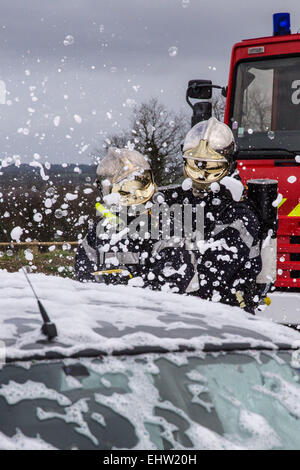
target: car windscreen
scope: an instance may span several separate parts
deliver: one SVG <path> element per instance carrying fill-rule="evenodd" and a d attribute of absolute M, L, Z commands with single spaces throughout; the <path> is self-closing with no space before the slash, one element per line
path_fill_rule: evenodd
<path fill-rule="evenodd" d="M 297 353 L 253 352 L 249 351 L 241 353 L 179 353 L 160 355 L 151 354 L 135 357 L 72 360 L 6 365 L 0 372 L 0 448 L 113 449 L 231 449 L 236 448 L 259 449 L 300 449 L 300 364 Z"/>
<path fill-rule="evenodd" d="M 300 57 L 289 57 L 285 56 L 272 59 L 264 59 L 240 62 L 237 66 L 235 72 L 235 89 L 233 97 L 233 103 L 231 121 L 232 128 L 235 134 L 240 150 L 283 148 L 297 152 L 300 148 L 300 77 L 299 73 L 300 65 Z"/>

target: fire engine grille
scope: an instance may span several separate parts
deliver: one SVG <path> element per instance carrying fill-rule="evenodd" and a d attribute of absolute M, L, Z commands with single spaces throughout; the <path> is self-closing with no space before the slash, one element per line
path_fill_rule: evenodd
<path fill-rule="evenodd" d="M 297 279 L 300 279 L 300 270 L 291 270 L 291 274 L 290 272 L 291 278 Z M 290 261 L 300 261 L 300 253 L 291 253 L 290 256 Z M 290 239 L 290 243 L 293 244 L 299 244 L 300 246 L 300 236 L 291 236 Z"/>

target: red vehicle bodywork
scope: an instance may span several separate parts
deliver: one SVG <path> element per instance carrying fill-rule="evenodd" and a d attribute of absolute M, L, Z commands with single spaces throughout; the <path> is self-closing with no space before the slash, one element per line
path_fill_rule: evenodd
<path fill-rule="evenodd" d="M 300 164 L 292 157 L 288 159 L 279 159 L 278 154 L 272 159 L 267 159 L 262 156 L 238 161 L 238 167 L 243 183 L 246 184 L 247 180 L 255 178 L 268 178 L 278 180 L 278 187 L 283 199 L 278 211 L 279 218 L 278 241 L 277 278 L 276 287 L 300 288 Z M 300 34 L 290 34 L 292 35 L 268 37 L 245 40 L 234 45 L 232 52 L 228 88 L 224 122 L 230 125 L 232 101 L 234 94 L 234 81 L 236 66 L 242 60 L 252 60 L 256 58 L 269 58 L 273 56 L 300 55 Z M 260 53 L 249 54 L 249 48 L 263 47 L 264 51 Z M 295 183 L 291 184 L 288 179 L 291 175 L 296 177 Z M 300 128 L 299 130 L 299 143 L 300 141 Z"/>

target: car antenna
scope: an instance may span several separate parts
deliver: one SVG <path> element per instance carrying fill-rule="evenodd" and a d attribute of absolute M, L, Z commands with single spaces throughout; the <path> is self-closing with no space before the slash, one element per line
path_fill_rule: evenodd
<path fill-rule="evenodd" d="M 33 293 L 35 297 L 43 320 L 43 324 L 41 330 L 43 334 L 47 337 L 49 341 L 56 337 L 57 337 L 57 329 L 55 324 L 51 322 L 46 310 L 39 298 L 30 280 L 27 272 L 25 268 L 22 266 L 22 270 Z"/>
<path fill-rule="evenodd" d="M 22 271 L 33 293 L 38 305 L 39 309 L 43 322 L 43 324 L 41 330 L 43 334 L 47 337 L 49 341 L 57 337 L 57 329 L 55 324 L 51 322 L 51 321 L 44 306 L 38 296 L 29 278 L 28 274 L 26 270 L 22 265 L 21 267 Z M 7 241 L 9 241 L 7 231 L 3 229 L 2 228 L 2 232 L 6 235 Z M 20 262 L 20 258 L 17 252 L 16 253 L 17 258 Z M 13 246 L 13 242 L 9 242 L 11 246 Z"/>

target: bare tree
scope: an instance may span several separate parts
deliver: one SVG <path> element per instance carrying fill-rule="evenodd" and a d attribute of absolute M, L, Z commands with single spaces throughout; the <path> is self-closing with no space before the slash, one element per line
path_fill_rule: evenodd
<path fill-rule="evenodd" d="M 271 128 L 271 113 L 272 107 L 270 101 L 266 95 L 262 91 L 257 88 L 253 88 L 247 92 L 246 99 L 244 102 L 244 110 L 243 123 L 244 127 L 250 128 L 254 131 L 263 132 Z"/>
<path fill-rule="evenodd" d="M 182 175 L 182 167 L 181 144 L 189 128 L 189 123 L 190 119 L 182 113 L 175 113 L 168 110 L 164 104 L 160 103 L 157 98 L 152 98 L 148 102 L 144 102 L 134 108 L 130 123 L 130 129 L 123 131 L 119 134 L 115 134 L 108 136 L 102 147 L 107 148 L 110 146 L 134 148 L 147 157 L 153 171 L 155 180 L 158 185 L 164 185 L 176 182 Z M 96 151 L 94 155 L 99 156 L 100 151 Z"/>
<path fill-rule="evenodd" d="M 224 119 L 225 110 L 226 100 L 223 96 L 218 94 L 219 95 L 215 95 L 212 99 L 212 113 L 215 118 L 221 121 L 225 120 Z"/>

